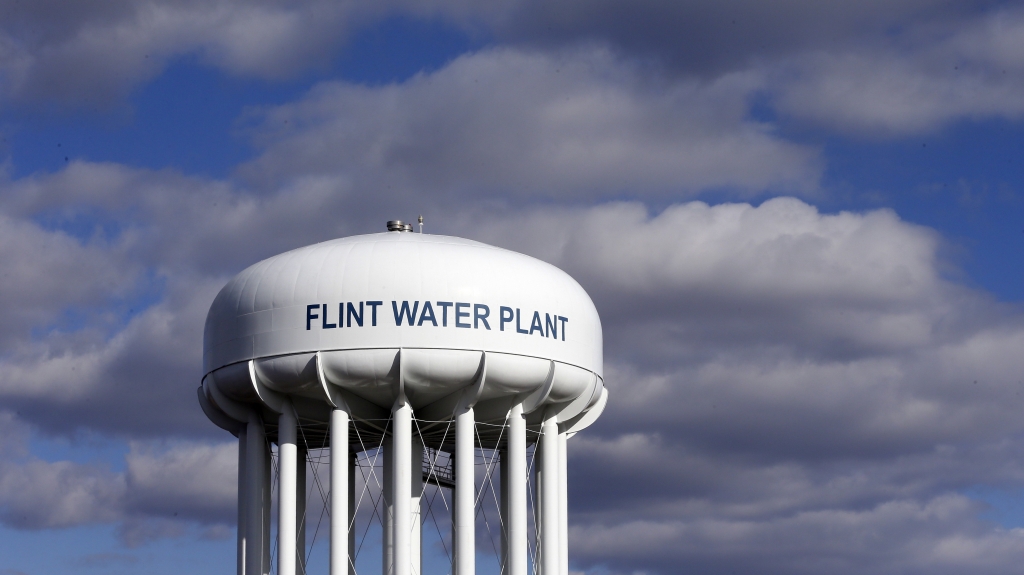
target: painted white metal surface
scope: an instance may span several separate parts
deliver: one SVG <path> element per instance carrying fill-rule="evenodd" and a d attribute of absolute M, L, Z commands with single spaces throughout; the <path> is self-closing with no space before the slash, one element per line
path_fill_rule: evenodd
<path fill-rule="evenodd" d="M 251 359 L 325 350 L 400 348 L 483 350 L 550 359 L 602 374 L 602 335 L 599 317 L 589 297 L 576 281 L 556 267 L 524 255 L 460 238 L 398 232 L 389 232 L 333 240 L 291 251 L 260 262 L 241 272 L 222 289 L 210 309 L 204 335 L 204 374 L 229 364 Z"/>
<path fill-rule="evenodd" d="M 507 571 L 509 575 L 528 575 L 528 524 L 527 501 L 528 472 L 527 467 L 526 423 L 523 414 L 522 403 L 512 406 L 509 416 L 508 457 L 508 475 L 509 483 L 507 491 L 508 513 L 508 544 Z"/>
<path fill-rule="evenodd" d="M 330 512 L 330 542 L 329 571 L 330 575 L 347 575 L 349 570 L 349 493 L 350 489 L 348 465 L 350 461 L 348 429 L 349 425 L 349 414 L 345 409 L 335 408 L 331 412 L 330 431 L 330 485 L 332 494 Z"/>
<path fill-rule="evenodd" d="M 278 519 L 279 523 L 278 548 L 278 575 L 296 575 L 297 536 L 297 470 L 298 466 L 296 420 L 290 402 L 286 403 L 279 419 L 279 468 Z"/>
<path fill-rule="evenodd" d="M 455 528 L 455 575 L 475 574 L 475 498 L 476 494 L 475 477 L 475 444 L 474 433 L 475 429 L 474 412 L 471 406 L 456 415 L 455 486 L 454 510 Z"/>
<path fill-rule="evenodd" d="M 349 428 L 380 436 L 384 452 L 383 569 L 390 575 L 419 575 L 422 440 L 418 425 L 454 423 L 455 442 L 428 445 L 455 454 L 455 572 L 459 575 L 475 574 L 475 490 L 473 462 L 476 449 L 500 449 L 504 570 L 510 575 L 526 575 L 529 569 L 528 478 L 527 444 L 538 441 L 538 571 L 544 575 L 565 575 L 568 570 L 567 534 L 566 439 L 593 423 L 605 407 L 601 322 L 590 298 L 571 277 L 551 265 L 517 253 L 458 238 L 391 232 L 335 240 L 288 252 L 251 266 L 226 285 L 210 308 L 204 336 L 204 378 L 199 401 L 212 421 L 240 437 L 240 465 L 239 554 L 243 574 L 267 573 L 269 564 L 270 440 L 279 443 L 278 574 L 304 574 L 304 475 L 307 432 L 319 433 L 331 450 L 331 575 L 351 571 L 354 503 L 353 446 Z"/>

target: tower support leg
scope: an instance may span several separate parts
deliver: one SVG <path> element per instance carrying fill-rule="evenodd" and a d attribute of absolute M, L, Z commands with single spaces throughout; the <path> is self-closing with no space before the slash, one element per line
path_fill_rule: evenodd
<path fill-rule="evenodd" d="M 558 469 L 559 465 L 558 450 L 558 429 L 556 417 L 552 416 L 543 420 L 540 441 L 540 459 L 536 462 L 538 474 L 539 510 L 538 541 L 540 545 L 540 575 L 559 575 L 560 564 L 559 525 L 560 506 Z"/>
<path fill-rule="evenodd" d="M 499 448 L 499 511 L 501 527 L 499 569 L 500 573 L 508 573 L 509 542 L 508 533 L 509 507 L 508 499 L 509 479 L 508 471 L 509 463 L 509 452 L 507 443 Z"/>
<path fill-rule="evenodd" d="M 308 450 L 303 438 L 298 437 L 296 455 L 296 575 L 306 575 L 306 553 L 307 493 L 307 470 Z"/>
<path fill-rule="evenodd" d="M 248 503 L 247 490 L 247 468 L 246 463 L 247 447 L 247 425 L 240 430 L 238 437 L 237 493 L 237 575 L 246 575 L 246 549 L 248 533 L 247 528 L 247 507 Z"/>
<path fill-rule="evenodd" d="M 278 439 L 279 449 L 278 528 L 278 575 L 296 575 L 297 539 L 297 485 L 298 453 L 296 437 L 297 431 L 297 421 L 290 401 L 285 399 L 283 410 L 279 417 Z"/>
<path fill-rule="evenodd" d="M 411 445 L 412 435 L 412 409 L 408 402 L 403 399 L 396 403 L 393 412 L 393 451 L 394 457 L 392 482 L 393 532 L 393 575 L 411 575 L 412 559 L 412 511 L 411 507 L 412 499 L 411 489 L 412 485 Z"/>
<path fill-rule="evenodd" d="M 350 473 L 351 459 L 349 453 L 349 414 L 344 409 L 334 409 L 331 414 L 330 429 L 330 483 L 331 489 L 330 506 L 330 575 L 348 575 L 349 567 L 349 509 Z"/>
<path fill-rule="evenodd" d="M 569 575 L 568 533 L 567 468 L 567 434 L 563 431 L 558 433 L 558 473 L 559 495 L 559 552 L 560 566 L 559 571 L 560 575 Z"/>
<path fill-rule="evenodd" d="M 509 413 L 508 458 L 508 484 L 507 495 L 509 512 L 507 521 L 508 531 L 508 575 L 528 575 L 528 532 L 527 487 L 528 483 L 526 453 L 526 426 L 522 404 L 515 404 Z"/>
<path fill-rule="evenodd" d="M 475 428 L 474 409 L 468 408 L 456 415 L 455 491 L 455 540 L 454 544 L 455 558 L 455 575 L 475 575 L 475 499 L 474 436 Z"/>
<path fill-rule="evenodd" d="M 244 521 L 246 537 L 245 562 L 245 575 L 265 575 L 269 572 L 270 542 L 269 508 L 270 504 L 270 455 L 262 420 L 254 410 L 250 415 L 246 428 L 245 494 L 246 500 Z"/>

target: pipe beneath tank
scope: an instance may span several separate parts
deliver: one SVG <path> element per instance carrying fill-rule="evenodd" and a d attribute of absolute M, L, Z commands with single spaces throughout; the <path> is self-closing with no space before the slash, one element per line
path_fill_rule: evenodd
<path fill-rule="evenodd" d="M 278 575 L 296 575 L 297 509 L 297 477 L 298 473 L 297 422 L 290 399 L 285 398 L 279 418 L 278 439 L 279 450 L 278 519 Z"/>
<path fill-rule="evenodd" d="M 469 407 L 456 415 L 455 488 L 455 575 L 475 575 L 475 490 L 474 447 L 475 420 L 473 407 Z"/>
<path fill-rule="evenodd" d="M 348 438 L 349 414 L 344 409 L 336 408 L 331 411 L 330 430 L 330 486 L 331 490 L 330 509 L 330 575 L 347 575 L 349 568 L 349 489 L 349 467 L 351 463 Z"/>
<path fill-rule="evenodd" d="M 412 431 L 412 407 L 403 397 L 395 405 L 393 412 L 393 455 L 394 459 L 392 483 L 393 494 L 392 499 L 393 515 L 393 575 L 411 575 L 412 559 L 412 495 L 411 491 L 412 483 L 411 447 Z"/>
<path fill-rule="evenodd" d="M 538 538 L 540 545 L 540 575 L 558 575 L 560 566 L 559 538 L 559 513 L 560 515 L 558 470 L 559 464 L 558 451 L 558 429 L 556 416 L 552 415 L 543 420 L 540 441 L 540 459 L 536 462 L 538 473 L 538 488 L 540 501 Z"/>
<path fill-rule="evenodd" d="M 509 513 L 508 520 L 508 575 L 528 575 L 528 531 L 527 486 L 528 482 L 526 452 L 526 423 L 521 402 L 511 408 L 509 415 L 508 458 L 509 467 L 507 476 L 509 481 L 507 494 Z"/>

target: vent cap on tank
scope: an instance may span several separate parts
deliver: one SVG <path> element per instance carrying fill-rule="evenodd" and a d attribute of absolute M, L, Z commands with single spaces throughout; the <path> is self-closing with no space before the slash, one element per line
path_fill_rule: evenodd
<path fill-rule="evenodd" d="M 413 228 L 412 224 L 406 223 L 400 220 L 392 220 L 387 222 L 387 230 L 390 232 L 412 232 Z"/>

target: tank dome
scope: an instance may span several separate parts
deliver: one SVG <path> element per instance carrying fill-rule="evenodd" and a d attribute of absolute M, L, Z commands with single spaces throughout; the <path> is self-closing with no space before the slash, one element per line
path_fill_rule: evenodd
<path fill-rule="evenodd" d="M 475 573 L 477 508 L 485 483 L 492 492 L 505 538 L 501 563 L 510 575 L 527 575 L 531 552 L 537 573 L 555 575 L 568 570 L 567 440 L 599 417 L 608 399 L 602 376 L 602 329 L 594 304 L 579 284 L 559 269 L 528 256 L 463 239 L 414 233 L 410 224 L 393 219 L 385 233 L 342 238 L 290 251 L 257 263 L 237 275 L 218 294 L 209 311 L 204 332 L 203 379 L 196 395 L 210 420 L 239 437 L 237 562 L 240 573 L 271 573 L 272 492 L 277 491 L 276 569 L 283 575 L 306 573 L 307 469 L 312 472 L 330 521 L 330 572 L 347 575 L 362 545 L 352 545 L 359 515 L 381 524 L 382 573 L 396 575 L 422 574 L 422 518 L 431 508 L 424 494 L 428 485 L 451 490 L 454 558 L 451 565 L 459 573 Z M 317 474 L 326 450 L 330 472 L 327 492 Z M 535 544 L 528 546 L 530 504 L 533 508 Z M 373 506 L 373 513 L 357 513 L 363 499 Z M 485 480 L 477 490 L 477 476 L 482 468 Z"/>
<path fill-rule="evenodd" d="M 218 294 L 208 314 L 204 335 L 204 374 L 213 376 L 220 390 L 237 400 L 258 401 L 249 382 L 255 376 L 272 391 L 313 398 L 325 395 L 325 382 L 382 408 L 388 408 L 403 393 L 415 408 L 422 408 L 472 384 L 485 363 L 487 380 L 479 401 L 532 394 L 547 404 L 579 404 L 563 417 L 575 416 L 596 402 L 603 388 L 602 332 L 599 316 L 589 296 L 573 278 L 554 266 L 522 254 L 460 238 L 395 231 L 337 239 L 293 250 L 256 263 L 233 278 Z M 494 413 L 505 414 L 507 401 L 499 401 Z"/>

